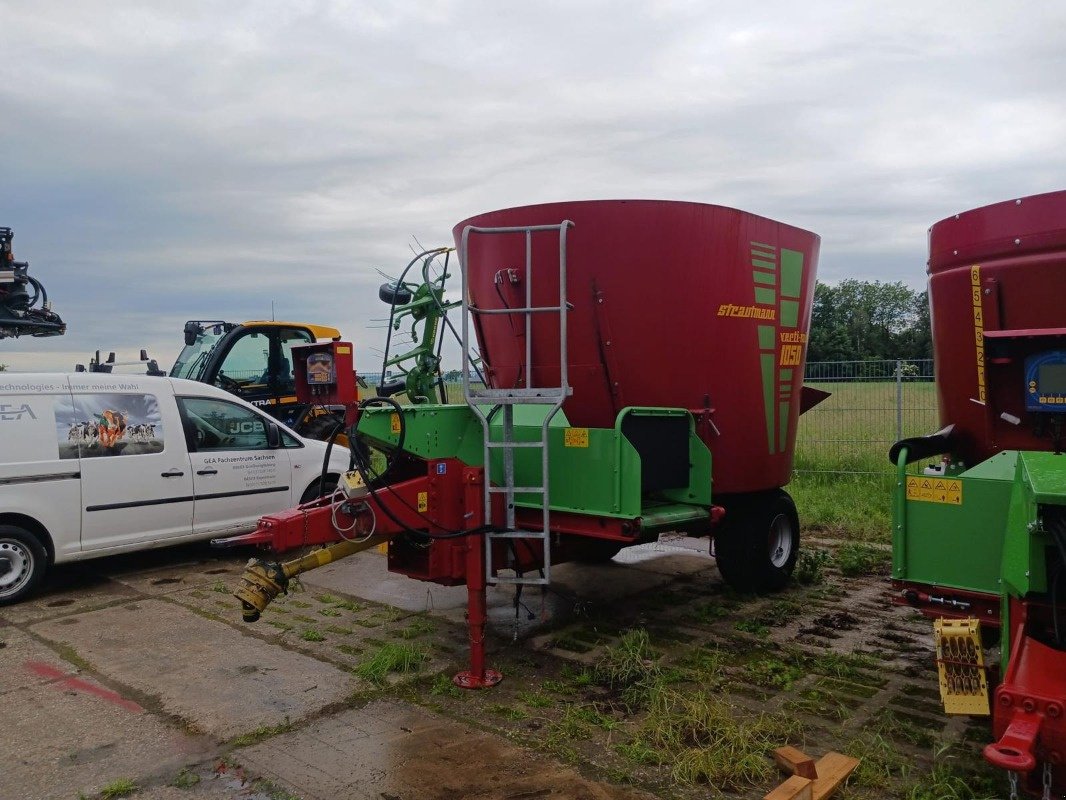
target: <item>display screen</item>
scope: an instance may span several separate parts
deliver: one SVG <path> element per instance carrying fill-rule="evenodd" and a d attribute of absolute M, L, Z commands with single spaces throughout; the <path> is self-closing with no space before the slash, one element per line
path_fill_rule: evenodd
<path fill-rule="evenodd" d="M 307 383 L 312 386 L 317 385 L 326 385 L 335 383 L 334 361 L 331 355 L 327 353 L 318 353 L 310 355 L 307 359 Z"/>
<path fill-rule="evenodd" d="M 1044 395 L 1051 394 L 1066 394 L 1066 364 L 1055 363 L 1041 365 L 1038 369 L 1038 382 L 1039 392 Z"/>

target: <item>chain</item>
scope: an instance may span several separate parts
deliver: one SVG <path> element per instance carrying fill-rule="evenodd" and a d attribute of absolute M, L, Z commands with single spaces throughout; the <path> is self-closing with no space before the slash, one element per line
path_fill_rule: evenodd
<path fill-rule="evenodd" d="M 1051 800 L 1052 768 L 1050 761 L 1045 761 L 1043 771 L 1043 791 L 1042 800 Z"/>
<path fill-rule="evenodd" d="M 1018 800 L 1019 796 L 1018 791 L 1018 773 L 1009 770 L 1008 777 L 1010 787 L 1009 800 Z"/>

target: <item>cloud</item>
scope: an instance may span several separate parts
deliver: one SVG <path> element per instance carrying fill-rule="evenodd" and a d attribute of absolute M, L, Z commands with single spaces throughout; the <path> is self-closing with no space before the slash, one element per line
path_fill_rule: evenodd
<path fill-rule="evenodd" d="M 1066 114 L 1061 81 L 1066 59 L 1059 41 L 1066 10 L 1047 4 L 900 3 L 882 7 L 833 3 L 496 3 L 445 2 L 97 3 L 0 4 L 5 18 L 0 100 L 5 110 L 0 142 L 5 158 L 0 223 L 16 228 L 16 252 L 46 284 L 70 331 L 65 338 L 0 342 L 0 362 L 69 370 L 71 354 L 146 347 L 163 361 L 173 360 L 187 317 L 253 318 L 276 314 L 336 325 L 355 342 L 358 367 L 372 370 L 384 335 L 366 325 L 386 311 L 377 299 L 378 269 L 395 274 L 406 262 L 415 236 L 424 245 L 448 244 L 452 224 L 491 208 L 564 199 L 646 197 L 719 203 L 770 216 L 821 233 L 821 278 L 857 277 L 923 283 L 926 229 L 932 222 L 968 207 L 1061 187 Z"/>

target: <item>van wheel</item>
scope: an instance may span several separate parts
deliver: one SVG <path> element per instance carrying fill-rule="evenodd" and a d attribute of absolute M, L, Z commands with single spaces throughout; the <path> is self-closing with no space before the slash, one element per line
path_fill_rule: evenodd
<path fill-rule="evenodd" d="M 335 477 L 327 476 L 325 483 L 325 491 L 319 491 L 320 480 L 316 479 L 304 492 L 300 500 L 301 505 L 309 502 L 323 496 L 329 496 L 336 490 L 339 480 Z"/>
<path fill-rule="evenodd" d="M 715 535 L 715 553 L 719 571 L 728 585 L 739 593 L 762 593 L 780 590 L 786 585 L 794 569 L 799 551 L 800 527 L 795 504 L 785 491 L 778 489 L 735 498 L 726 504 L 726 515 Z"/>
<path fill-rule="evenodd" d="M 47 570 L 47 554 L 42 544 L 34 535 L 19 527 L 8 525 L 0 525 L 0 606 L 18 602 L 30 594 L 40 582 Z"/>

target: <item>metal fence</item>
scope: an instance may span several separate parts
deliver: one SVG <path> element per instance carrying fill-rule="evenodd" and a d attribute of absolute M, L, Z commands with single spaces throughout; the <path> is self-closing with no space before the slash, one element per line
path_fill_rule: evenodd
<path fill-rule="evenodd" d="M 892 474 L 886 453 L 893 442 L 905 437 L 936 431 L 938 419 L 932 359 L 906 360 L 811 362 L 806 365 L 804 385 L 830 392 L 831 396 L 801 417 L 797 437 L 795 468 L 796 474 L 860 474 L 881 475 Z"/>

